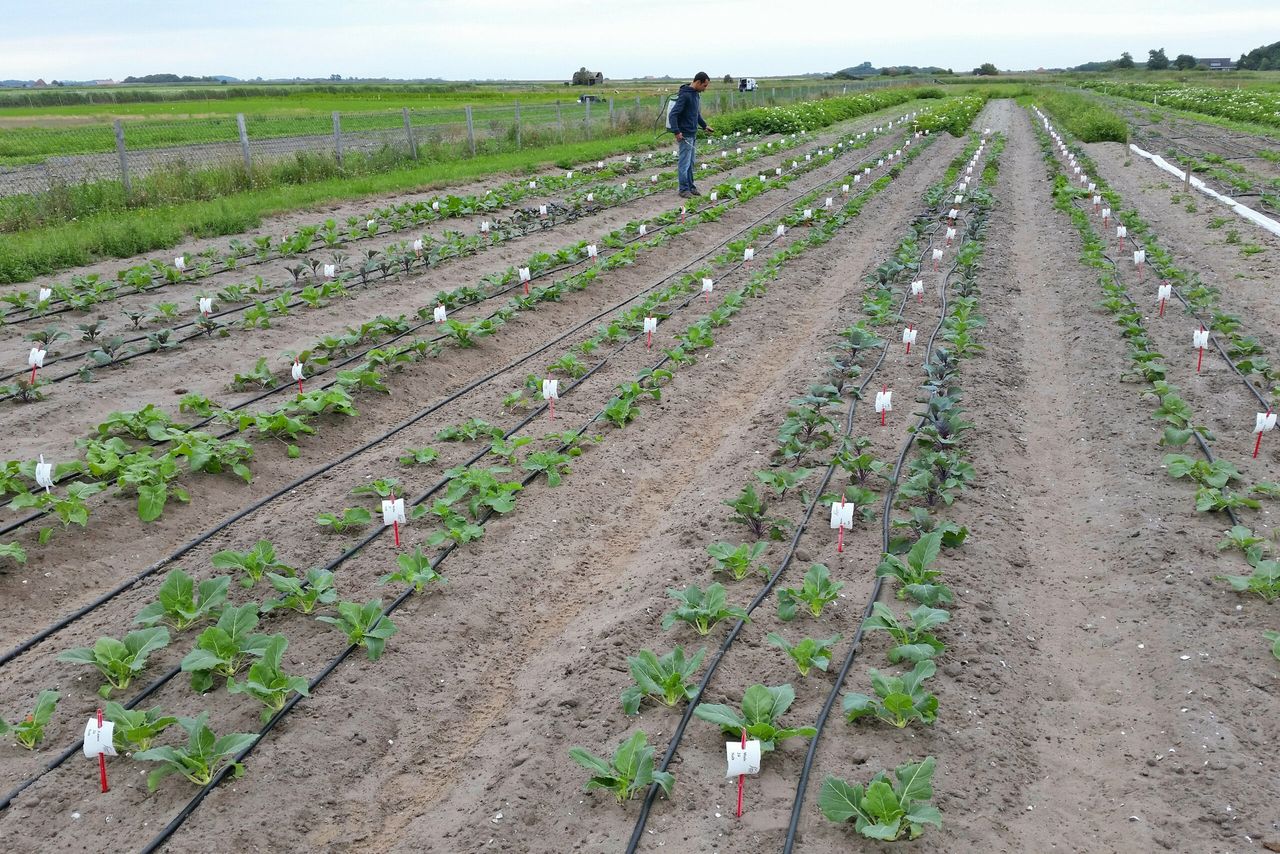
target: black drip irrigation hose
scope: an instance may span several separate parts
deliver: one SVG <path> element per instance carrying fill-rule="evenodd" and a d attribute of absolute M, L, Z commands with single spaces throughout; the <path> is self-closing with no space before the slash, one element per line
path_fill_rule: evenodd
<path fill-rule="evenodd" d="M 673 759 L 695 710 L 719 665 L 745 626 L 745 621 L 740 619 L 735 624 L 710 662 L 694 696 L 687 703 L 658 770 L 666 771 Z M 823 478 L 793 535 L 787 551 L 779 567 L 745 609 L 748 616 L 768 597 L 794 558 L 799 542 L 836 467 L 834 460 L 826 469 Z M 642 839 L 647 820 L 661 787 L 654 783 L 647 791 L 626 850 L 627 854 L 635 854 Z M 879 357 L 854 394 L 847 412 L 843 438 L 851 436 L 857 402 L 887 356 L 890 342 L 886 341 Z M 932 234 L 920 257 L 922 266 L 933 245 L 937 234 Z M 896 316 L 900 319 L 910 296 L 909 292 L 904 295 Z M 945 304 L 939 322 L 939 329 L 945 317 Z M 932 349 L 934 339 L 931 335 L 927 347 Z M 936 214 L 938 207 L 930 212 Z"/>
<path fill-rule="evenodd" d="M 204 800 L 254 749 L 303 698 L 302 694 L 295 694 L 276 715 L 267 722 L 252 742 L 218 770 L 209 783 L 202 787 L 174 818 L 141 850 L 142 854 L 151 854 L 166 842 L 185 822 Z M 358 645 L 350 644 L 331 660 L 309 684 L 309 694 L 315 690 L 336 668 L 358 649 Z M 410 585 L 382 611 L 382 617 L 387 618 L 416 591 Z M 457 548 L 457 543 L 451 543 L 431 562 L 431 569 L 437 569 Z M 509 437 L 548 408 L 545 404 L 531 413 L 505 435 Z M 591 416 L 574 434 L 580 436 L 605 413 L 602 408 Z M 649 367 L 649 371 L 658 370 L 672 358 L 666 354 Z M 614 355 L 642 338 L 643 334 L 635 334 L 620 346 Z M 699 295 L 694 291 L 676 310 L 687 308 Z M 527 486 L 537 478 L 538 472 L 533 472 L 523 479 L 521 484 Z M 603 361 L 570 388 L 576 387 L 592 373 L 605 365 Z M 479 521 L 482 525 L 496 514 L 491 508 Z M 816 187 L 795 197 L 791 201 L 813 193 Z M 472 462 L 488 454 L 487 450 L 476 455 Z M 559 450 L 563 452 L 570 443 L 561 443 Z M 415 505 L 426 499 L 425 495 L 414 501 Z M 776 235 L 764 245 L 771 245 L 776 239 Z M 745 266 L 740 262 L 733 270 Z M 785 203 L 772 212 L 784 207 Z"/>
<path fill-rule="evenodd" d="M 250 514 L 302 485 L 392 437 L 410 426 L 496 377 L 543 353 L 584 328 L 679 276 L 683 270 L 694 267 L 726 245 L 767 220 L 783 208 L 833 182 L 819 182 L 816 186 L 788 198 L 678 270 L 594 315 L 537 349 L 474 381 L 373 439 L 288 484 L 215 525 L 170 554 L 60 620 L 37 633 L 0 656 L 0 668 L 39 643 L 120 595 Z M 874 159 L 874 154 L 856 164 L 860 166 Z M 7 802 L 0 802 L 1 810 Z"/>

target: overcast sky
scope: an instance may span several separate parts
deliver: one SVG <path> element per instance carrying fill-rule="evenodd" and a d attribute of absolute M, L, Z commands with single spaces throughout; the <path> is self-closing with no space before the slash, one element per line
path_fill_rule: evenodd
<path fill-rule="evenodd" d="M 1280 0 L 1075 0 L 1047 3 L 1024 0 L 918 0 L 908 3 L 827 0 L 790 4 L 767 0 L 411 0 L 119 0 L 48 0 L 36 3 L 4 0 L 0 14 L 0 79 L 114 79 L 159 72 L 251 78 L 343 76 L 468 79 L 562 79 L 582 64 L 616 78 L 666 74 L 683 78 L 700 69 L 718 76 L 761 76 L 836 70 L 868 60 L 874 65 L 936 65 L 966 71 L 988 60 L 1005 69 L 1063 66 L 1116 57 L 1126 49 L 1143 62 L 1148 49 L 1164 47 L 1171 59 L 1178 53 L 1235 58 L 1254 47 L 1280 40 Z"/>

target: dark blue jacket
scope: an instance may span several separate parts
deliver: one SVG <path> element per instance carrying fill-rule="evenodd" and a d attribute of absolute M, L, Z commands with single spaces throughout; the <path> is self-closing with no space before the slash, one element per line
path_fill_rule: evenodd
<path fill-rule="evenodd" d="M 687 135 L 694 135 L 699 127 L 705 129 L 707 126 L 700 113 L 700 93 L 689 84 L 683 84 L 679 89 L 676 102 L 671 111 L 672 125 L 681 133 Z"/>

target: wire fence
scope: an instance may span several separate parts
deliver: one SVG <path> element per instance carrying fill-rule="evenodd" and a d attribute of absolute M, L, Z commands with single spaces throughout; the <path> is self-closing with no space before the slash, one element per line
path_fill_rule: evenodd
<path fill-rule="evenodd" d="M 119 183 L 127 195 L 160 182 L 207 172 L 238 173 L 237 188 L 305 178 L 290 172 L 320 177 L 378 172 L 420 160 L 446 160 L 650 130 L 658 133 L 665 95 L 614 96 L 588 91 L 580 99 L 541 103 L 441 109 L 411 109 L 290 116 L 241 114 L 174 120 L 117 120 L 113 123 L 57 127 L 11 127 L 0 134 L 0 196 L 33 195 L 91 183 Z M 702 98 L 704 116 L 793 102 L 896 84 L 874 80 L 708 93 Z"/>

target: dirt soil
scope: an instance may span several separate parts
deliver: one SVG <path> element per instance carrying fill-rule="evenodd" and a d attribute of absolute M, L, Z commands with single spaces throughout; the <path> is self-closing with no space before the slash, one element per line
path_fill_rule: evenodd
<path fill-rule="evenodd" d="M 969 541 L 939 559 L 957 601 L 939 634 L 949 647 L 930 686 L 942 704 L 933 727 L 846 723 L 837 706 L 822 736 L 802 812 L 796 852 L 891 851 L 821 817 L 816 803 L 824 775 L 862 782 L 879 770 L 931 754 L 939 760 L 934 785 L 945 828 L 929 828 L 911 850 L 946 852 L 1236 852 L 1280 847 L 1280 789 L 1271 760 L 1280 737 L 1280 671 L 1261 635 L 1280 626 L 1273 604 L 1232 594 L 1214 575 L 1247 571 L 1239 553 L 1217 552 L 1223 521 L 1194 512 L 1194 490 L 1164 474 L 1156 424 L 1138 386 L 1122 381 L 1127 354 L 1068 220 L 1051 208 L 1051 183 L 1026 110 L 994 100 L 975 123 L 1007 136 L 979 273 L 982 353 L 961 362 L 967 452 L 978 479 L 944 516 L 970 528 Z M 630 683 L 625 659 L 640 649 L 716 649 L 731 622 L 700 638 L 686 625 L 661 630 L 667 588 L 712 582 L 706 546 L 745 539 L 723 504 L 766 467 L 789 402 L 824 375 L 838 331 L 861 319 L 866 278 L 893 252 L 964 141 L 940 135 L 828 243 L 798 256 L 736 316 L 625 430 L 596 425 L 604 440 L 574 460 L 562 487 L 528 486 L 513 513 L 488 522 L 484 538 L 453 553 L 440 569 L 448 579 L 394 613 L 398 631 L 377 663 L 355 654 L 259 744 L 240 778 L 216 788 L 163 848 L 168 851 L 622 852 L 640 807 L 581 789 L 587 775 L 566 753 L 575 744 L 605 756 L 637 727 L 663 752 L 681 711 L 645 702 L 638 718 L 624 715 L 617 698 Z M 212 576 L 211 553 L 271 538 L 285 562 L 302 567 L 325 563 L 356 537 L 324 534 L 309 521 L 318 511 L 340 509 L 351 486 L 393 474 L 420 492 L 482 446 L 431 442 L 434 431 L 473 415 L 513 427 L 497 400 L 589 333 L 590 327 L 373 451 L 300 488 L 285 509 L 254 514 L 178 562 L 197 577 Z M 679 268 L 742 230 L 783 199 L 779 192 L 695 230 L 483 343 L 480 363 L 459 352 L 407 367 L 392 396 L 350 423 L 331 421 L 304 451 L 309 469 Z M 261 484 L 202 490 L 198 507 L 176 508 L 153 526 L 93 526 L 80 543 L 54 542 L 22 569 L 0 574 L 0 633 L 6 648 L 298 471 L 280 453 L 263 453 Z M 718 728 L 694 718 L 676 755 L 674 798 L 655 803 L 639 851 L 781 851 L 806 744 L 783 741 L 746 785 L 746 814 L 738 821 Z M 792 683 L 798 699 L 782 720 L 797 727 L 813 721 L 836 676 L 816 671 L 803 678 L 765 636 L 842 636 L 833 657 L 837 667 L 862 614 L 879 559 L 879 521 L 856 527 L 839 555 L 820 507 L 779 586 L 797 586 L 809 565 L 822 561 L 845 587 L 820 618 L 780 622 L 773 597 L 756 610 L 708 688 L 707 702 L 737 704 L 746 685 Z M 144 763 L 112 758 L 113 791 L 97 794 L 95 764 L 78 754 L 0 811 L 0 834 L 13 852 L 135 850 L 146 844 L 196 790 L 176 777 L 147 794 Z M 0 714 L 28 708 L 39 689 L 57 686 L 64 697 L 39 751 L 0 748 L 0 795 L 78 737 L 100 681 L 88 668 L 53 661 L 58 650 L 123 632 L 133 614 L 156 595 L 157 575 L 0 669 Z M 706 309 L 700 297 L 661 324 L 652 354 L 639 343 L 613 351 L 606 365 L 522 432 L 534 436 L 581 425 Z M 1139 167 L 1100 162 L 1105 178 L 1225 290 L 1251 268 L 1212 244 L 1213 231 L 1173 215 L 1160 190 L 1124 183 Z M 908 437 L 923 355 L 896 344 L 897 324 L 880 330 L 891 342 L 875 380 L 896 388 L 895 411 L 883 429 L 865 399 L 855 411 L 854 432 L 878 459 L 892 459 Z M 218 734 L 258 728 L 258 706 L 221 688 L 197 698 L 180 675 L 143 702 L 187 715 L 209 708 Z M 331 627 L 295 614 L 271 613 L 258 630 L 288 632 L 286 671 L 313 674 L 342 643 Z M 377 580 L 395 567 L 385 536 L 339 569 L 341 598 L 362 601 L 394 594 Z M 1243 405 L 1219 370 L 1197 391 L 1184 365 L 1174 378 L 1198 412 L 1220 396 L 1227 411 Z M 925 267 L 926 299 L 908 302 L 903 319 L 932 331 L 946 274 Z M 843 688 L 867 692 L 869 667 L 885 668 L 886 638 L 870 632 Z M 156 655 L 129 693 L 181 661 L 190 633 Z M 431 467 L 400 467 L 395 457 L 425 443 L 442 451 Z M 730 604 L 745 606 L 763 579 L 725 580 Z M 717 272 L 717 291 L 746 281 L 736 263 Z M 770 509 L 795 521 L 803 508 L 791 492 Z M 473 276 L 511 262 L 497 256 L 461 265 Z M 832 164 L 799 185 L 836 180 L 848 164 Z M 411 523 L 405 550 L 424 544 L 431 527 Z M 1280 311 L 1257 280 L 1257 316 Z M 1247 469 L 1253 478 L 1276 472 L 1274 454 Z M 757 257 L 805 238 L 801 225 Z M 235 602 L 264 599 L 262 586 L 232 593 Z M 771 543 L 762 562 L 775 567 L 787 544 Z M 276 350 L 293 330 L 261 339 Z M 1173 322 L 1154 334 L 1180 341 Z M 1225 414 L 1219 435 L 1238 441 Z M 880 599 L 902 613 L 889 585 Z"/>

